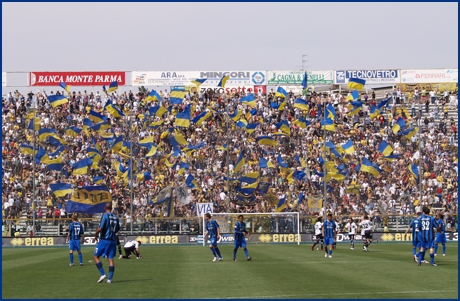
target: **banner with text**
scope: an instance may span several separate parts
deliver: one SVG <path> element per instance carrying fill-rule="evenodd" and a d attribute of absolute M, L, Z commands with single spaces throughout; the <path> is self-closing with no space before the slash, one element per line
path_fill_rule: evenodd
<path fill-rule="evenodd" d="M 379 84 L 395 84 L 400 83 L 400 71 L 395 69 L 389 69 L 383 70 L 339 70 L 335 71 L 335 84 L 347 84 L 350 77 L 351 78 L 358 78 L 366 80 L 366 85 Z"/>
<path fill-rule="evenodd" d="M 287 70 L 283 71 L 267 71 L 267 85 L 301 85 L 303 80 L 304 75 L 304 71 L 298 70 Z M 327 70 L 325 71 L 307 71 L 307 81 L 308 85 L 323 85 L 334 84 L 333 70 Z"/>
<path fill-rule="evenodd" d="M 192 80 L 207 78 L 203 85 L 206 86 L 212 87 L 217 85 L 222 77 L 227 75 L 230 76 L 225 86 L 241 86 L 266 85 L 266 71 L 132 71 L 132 86 L 187 86 L 192 84 Z"/>
<path fill-rule="evenodd" d="M 213 203 L 196 203 L 197 212 L 197 216 L 202 216 L 207 213 L 213 213 Z"/>
<path fill-rule="evenodd" d="M 430 90 L 437 91 L 457 91 L 458 88 L 457 83 L 424 83 L 422 84 L 399 84 L 395 85 L 402 91 L 400 92 L 414 92 L 417 88 L 420 92 L 422 89 L 426 89 L 428 91 L 432 91 Z"/>
<path fill-rule="evenodd" d="M 2 87 L 6 87 L 7 85 L 7 72 L 2 72 Z"/>
<path fill-rule="evenodd" d="M 213 87 L 207 86 L 200 86 L 199 88 L 199 92 L 201 93 L 216 94 L 221 94 L 240 93 L 238 94 L 245 93 L 255 93 L 255 96 L 257 96 L 257 92 L 256 94 L 254 88 L 256 86 L 232 86 L 223 88 L 214 86 Z"/>
<path fill-rule="evenodd" d="M 420 69 L 416 70 L 401 70 L 401 83 L 453 83 L 458 82 L 458 69 Z"/>
<path fill-rule="evenodd" d="M 30 72 L 29 77 L 29 86 L 58 86 L 60 82 L 64 82 L 71 86 L 99 86 L 108 85 L 113 82 L 117 80 L 119 86 L 125 85 L 126 79 L 125 72 Z"/>

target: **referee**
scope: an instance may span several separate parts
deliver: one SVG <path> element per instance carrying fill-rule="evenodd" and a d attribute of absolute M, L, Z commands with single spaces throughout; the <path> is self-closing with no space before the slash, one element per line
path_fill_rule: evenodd
<path fill-rule="evenodd" d="M 141 243 L 140 241 L 130 240 L 124 246 L 125 256 L 121 255 L 120 254 L 119 259 L 123 259 L 122 258 L 126 259 L 130 259 L 132 253 L 134 253 L 137 257 L 137 259 L 141 259 L 142 258 L 139 250 L 139 245 L 140 247 Z"/>

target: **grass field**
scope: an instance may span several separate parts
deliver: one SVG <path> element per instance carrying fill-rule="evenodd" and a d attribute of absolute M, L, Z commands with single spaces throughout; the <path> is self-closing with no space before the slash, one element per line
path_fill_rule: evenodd
<path fill-rule="evenodd" d="M 117 260 L 113 284 L 97 283 L 100 274 L 91 260 L 94 247 L 83 247 L 84 267 L 78 266 L 78 256 L 73 257 L 77 265 L 70 268 L 67 248 L 3 248 L 2 268 L 3 298 L 209 298 L 397 298 L 458 298 L 458 245 L 450 242 L 447 246 L 447 257 L 437 255 L 436 259 L 437 267 L 425 264 L 420 267 L 412 260 L 410 244 L 372 244 L 369 253 L 362 252 L 359 244 L 353 252 L 345 245 L 339 245 L 332 258 L 324 258 L 324 253 L 320 251 L 311 252 L 310 245 L 249 245 L 248 249 L 253 260 L 247 263 L 243 251 L 239 250 L 237 263 L 232 260 L 232 246 L 220 246 L 224 261 L 212 262 L 213 255 L 208 248 L 197 246 L 141 246 L 142 259 Z M 105 258 L 103 264 L 108 276 L 108 264 Z"/>

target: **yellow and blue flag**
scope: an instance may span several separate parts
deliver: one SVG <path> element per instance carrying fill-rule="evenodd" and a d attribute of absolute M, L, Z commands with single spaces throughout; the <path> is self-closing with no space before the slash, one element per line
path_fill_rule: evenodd
<path fill-rule="evenodd" d="M 402 155 L 398 154 L 392 154 L 394 155 L 385 156 L 382 158 L 390 162 L 394 161 L 394 160 L 399 158 Z"/>
<path fill-rule="evenodd" d="M 167 111 L 167 109 L 162 106 L 155 106 L 151 108 L 150 107 L 149 112 L 151 116 L 155 115 L 161 118 Z"/>
<path fill-rule="evenodd" d="M 381 101 L 377 106 L 379 110 L 383 107 L 385 107 L 389 102 L 391 98 L 392 97 L 388 97 L 387 99 Z"/>
<path fill-rule="evenodd" d="M 57 134 L 55 130 L 53 129 L 47 128 L 43 128 L 38 131 L 38 133 L 39 139 L 42 143 L 47 137 L 56 135 Z"/>
<path fill-rule="evenodd" d="M 66 92 L 70 94 L 71 93 L 70 89 L 72 87 L 68 85 L 64 82 L 60 82 L 59 86 L 65 90 Z"/>
<path fill-rule="evenodd" d="M 397 134 L 399 131 L 404 129 L 406 125 L 406 123 L 402 117 L 399 117 L 399 118 L 395 124 L 393 126 L 392 130 L 394 134 Z"/>
<path fill-rule="evenodd" d="M 244 129 L 246 132 L 250 134 L 254 132 L 255 130 L 259 125 L 259 123 L 255 123 L 253 124 L 248 124 Z"/>
<path fill-rule="evenodd" d="M 411 139 L 412 137 L 418 133 L 419 129 L 418 127 L 414 128 L 410 128 L 406 130 L 400 132 L 398 135 L 402 135 L 406 136 L 407 139 Z"/>
<path fill-rule="evenodd" d="M 23 154 L 28 155 L 33 155 L 37 153 L 39 151 L 36 149 L 34 150 L 33 146 L 32 146 L 25 144 L 20 144 L 20 152 Z"/>
<path fill-rule="evenodd" d="M 277 128 L 287 135 L 290 135 L 290 130 L 289 123 L 285 120 L 284 120 L 280 122 L 275 124 Z"/>
<path fill-rule="evenodd" d="M 285 209 L 286 205 L 286 195 L 285 193 L 281 199 L 279 199 L 279 201 L 276 207 L 276 212 L 281 212 Z"/>
<path fill-rule="evenodd" d="M 187 93 L 188 92 L 178 91 L 173 91 L 170 93 L 170 97 L 169 101 L 171 104 L 178 105 L 182 104 L 184 98 Z"/>
<path fill-rule="evenodd" d="M 252 107 L 256 107 L 256 103 L 255 99 L 254 94 L 250 94 L 241 98 L 240 101 L 248 106 Z"/>
<path fill-rule="evenodd" d="M 240 177 L 239 181 L 242 183 L 252 184 L 256 182 L 259 176 L 259 172 L 251 172 L 246 174 L 241 177 Z"/>
<path fill-rule="evenodd" d="M 322 129 L 326 129 L 324 130 L 335 132 L 336 130 L 335 125 L 333 121 L 329 119 L 325 119 L 327 120 L 321 120 Z"/>
<path fill-rule="evenodd" d="M 353 144 L 352 140 L 349 140 L 349 141 L 342 145 L 343 151 L 347 154 L 353 154 L 355 150 Z"/>
<path fill-rule="evenodd" d="M 103 185 L 99 186 L 84 186 L 80 188 L 75 189 L 72 195 L 70 200 L 66 203 L 66 211 L 69 213 L 83 213 L 90 214 L 105 213 L 105 205 L 112 202 L 112 197 L 107 187 Z"/>
<path fill-rule="evenodd" d="M 185 182 L 188 187 L 192 189 L 196 189 L 200 187 L 199 186 L 195 179 L 194 179 L 193 175 L 189 174 L 186 179 L 186 182 Z"/>
<path fill-rule="evenodd" d="M 136 175 L 136 180 L 140 182 L 143 181 L 150 181 L 152 178 L 150 173 L 148 172 L 143 172 L 145 173 L 140 173 Z"/>
<path fill-rule="evenodd" d="M 92 178 L 92 182 L 95 184 L 101 184 L 104 178 L 104 176 L 97 176 Z"/>
<path fill-rule="evenodd" d="M 239 120 L 242 113 L 241 111 L 237 110 L 234 111 L 234 112 L 230 114 L 229 112 L 228 115 L 234 122 L 237 122 Z"/>
<path fill-rule="evenodd" d="M 362 79 L 356 78 L 349 78 L 348 83 L 348 88 L 353 89 L 359 90 L 363 90 L 366 81 Z"/>
<path fill-rule="evenodd" d="M 288 165 L 288 163 L 283 162 L 281 155 L 278 155 L 277 158 L 277 163 L 282 167 L 286 168 L 290 167 Z"/>
<path fill-rule="evenodd" d="M 376 177 L 382 172 L 380 168 L 375 164 L 374 164 L 364 157 L 361 163 L 360 167 L 360 171 L 369 173 Z"/>
<path fill-rule="evenodd" d="M 240 120 L 236 122 L 236 126 L 243 128 L 245 128 L 247 126 L 248 122 L 244 119 L 240 119 Z"/>
<path fill-rule="evenodd" d="M 242 168 L 245 163 L 244 155 L 243 151 L 241 151 L 239 157 L 240 158 L 238 158 L 233 171 L 235 174 Z"/>
<path fill-rule="evenodd" d="M 419 175 L 418 169 L 417 165 L 413 164 L 409 164 L 408 167 L 409 170 L 412 175 L 415 179 L 418 179 Z"/>
<path fill-rule="evenodd" d="M 65 130 L 66 134 L 70 136 L 75 138 L 76 137 L 82 132 L 82 129 L 74 126 L 72 126 L 70 127 Z"/>
<path fill-rule="evenodd" d="M 384 155 L 384 156 L 388 156 L 393 152 L 393 148 L 385 141 L 383 141 L 379 144 L 378 149 L 378 151 Z"/>
<path fill-rule="evenodd" d="M 277 92 L 275 94 L 276 97 L 286 98 L 287 97 L 287 93 L 283 88 L 279 86 L 277 89 Z"/>
<path fill-rule="evenodd" d="M 337 116 L 334 108 L 332 104 L 330 104 L 327 106 L 326 113 L 327 111 L 326 116 L 326 118 L 333 120 L 336 120 L 337 118 Z"/>
<path fill-rule="evenodd" d="M 147 98 L 145 99 L 149 101 L 150 101 L 154 100 L 152 101 L 158 100 L 156 101 L 161 101 L 162 99 L 160 95 L 154 90 L 152 90 L 149 94 Z"/>
<path fill-rule="evenodd" d="M 87 174 L 88 170 L 88 166 L 91 166 L 93 163 L 91 159 L 90 158 L 86 158 L 77 162 L 72 165 L 73 170 L 72 173 L 74 175 L 82 175 Z"/>
<path fill-rule="evenodd" d="M 87 133 L 88 133 L 88 130 L 93 126 L 93 122 L 88 118 L 85 118 L 83 121 L 83 125 L 82 130 Z"/>
<path fill-rule="evenodd" d="M 188 143 L 185 138 L 184 138 L 182 134 L 179 133 L 172 136 L 170 136 L 170 141 L 169 141 L 172 146 L 175 147 L 179 148 L 180 145 L 188 145 Z"/>
<path fill-rule="evenodd" d="M 207 79 L 208 78 L 203 78 L 201 79 L 197 78 L 197 79 L 190 81 L 193 83 L 198 86 L 202 85 Z"/>
<path fill-rule="evenodd" d="M 124 113 L 115 106 L 113 105 L 112 100 L 109 99 L 106 103 L 104 107 L 111 115 L 117 118 L 119 118 L 123 116 L 125 116 Z"/>
<path fill-rule="evenodd" d="M 103 115 L 92 110 L 90 110 L 89 114 L 89 118 L 92 122 L 96 124 L 101 123 L 106 121 L 106 117 Z"/>
<path fill-rule="evenodd" d="M 278 143 L 274 138 L 267 136 L 260 136 L 256 138 L 256 139 L 260 146 L 261 145 L 266 145 L 277 146 L 278 144 Z"/>
<path fill-rule="evenodd" d="M 311 122 L 305 119 L 299 117 L 298 119 L 293 122 L 293 124 L 294 124 L 303 129 L 304 128 L 306 128 L 309 124 L 310 126 Z"/>
<path fill-rule="evenodd" d="M 191 116 L 190 109 L 190 104 L 187 104 L 183 112 L 179 113 L 176 114 L 176 118 L 175 121 L 174 126 L 183 127 L 187 127 L 187 129 L 190 125 L 190 114 Z"/>
<path fill-rule="evenodd" d="M 63 183 L 57 182 L 59 183 L 51 184 L 50 183 L 50 187 L 53 193 L 56 197 L 64 197 L 68 194 L 72 193 L 73 189 L 71 184 Z"/>
<path fill-rule="evenodd" d="M 112 144 L 110 148 L 112 151 L 113 152 L 117 152 L 122 149 L 123 143 L 123 136 L 121 135 L 117 137 L 116 137 Z"/>
<path fill-rule="evenodd" d="M 227 75 L 225 76 L 223 76 L 219 82 L 217 86 L 220 87 L 224 88 L 226 83 L 230 77 Z"/>
<path fill-rule="evenodd" d="M 42 163 L 46 163 L 46 162 L 49 158 L 48 154 L 47 154 L 43 148 L 39 147 L 39 148 L 35 156 L 36 164 Z"/>
<path fill-rule="evenodd" d="M 118 83 L 119 82 L 115 81 L 111 83 L 110 84 L 107 91 L 109 93 L 115 92 L 118 88 Z"/>
<path fill-rule="evenodd" d="M 67 103 L 68 103 L 68 99 L 63 95 L 52 95 L 47 97 L 49 101 L 51 106 L 54 108 L 55 108 L 60 105 Z"/>
<path fill-rule="evenodd" d="M 372 106 L 370 112 L 370 118 L 378 118 L 380 115 L 380 111 L 376 106 Z"/>
<path fill-rule="evenodd" d="M 301 98 L 299 98 L 295 100 L 294 105 L 295 108 L 298 108 L 302 110 L 307 111 L 309 110 L 309 107 L 306 101 Z"/>
<path fill-rule="evenodd" d="M 31 118 L 28 126 L 28 130 L 31 130 L 36 131 L 40 130 L 40 118 L 36 117 L 32 117 L 34 118 Z"/>
<path fill-rule="evenodd" d="M 200 113 L 200 114 L 193 118 L 192 122 L 198 126 L 201 126 L 204 121 L 205 121 L 212 116 L 212 112 L 210 111 L 204 111 Z"/>

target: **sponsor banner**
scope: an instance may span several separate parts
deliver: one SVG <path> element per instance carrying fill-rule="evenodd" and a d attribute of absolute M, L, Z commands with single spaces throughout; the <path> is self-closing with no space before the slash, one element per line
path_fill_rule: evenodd
<path fill-rule="evenodd" d="M 200 93 L 204 93 L 206 92 L 209 94 L 221 94 L 240 93 L 238 94 L 245 93 L 254 93 L 254 86 L 239 86 L 227 87 L 223 88 L 214 86 L 212 87 L 202 85 L 204 86 L 200 86 Z M 261 87 L 265 87 L 267 86 L 263 86 Z M 257 86 L 260 87 L 262 86 Z M 266 92 L 266 87 L 265 90 Z"/>
<path fill-rule="evenodd" d="M 417 70 L 401 70 L 401 83 L 434 83 L 432 82 L 441 83 L 451 83 L 458 82 L 458 69 L 419 69 Z"/>
<path fill-rule="evenodd" d="M 266 85 L 255 85 L 253 88 L 253 90 L 256 97 L 260 91 L 263 95 L 267 94 L 267 89 Z"/>
<path fill-rule="evenodd" d="M 64 82 L 68 85 L 73 86 L 97 86 L 108 85 L 113 82 L 117 80 L 119 86 L 125 85 L 126 79 L 125 72 L 31 72 L 29 75 L 29 86 L 58 86 L 60 82 Z"/>
<path fill-rule="evenodd" d="M 305 71 L 297 70 L 287 70 L 282 71 L 267 71 L 267 85 L 301 85 L 303 80 L 304 74 Z M 308 85 L 323 85 L 334 84 L 333 70 L 327 70 L 325 71 L 307 71 L 307 81 Z"/>
<path fill-rule="evenodd" d="M 235 86 L 248 85 L 246 86 L 262 85 L 266 84 L 266 71 L 132 71 L 132 86 L 186 86 L 191 84 L 191 81 L 200 78 L 205 78 L 207 79 L 203 85 L 210 86 L 217 86 L 221 78 L 226 75 L 230 76 L 225 86 Z"/>
<path fill-rule="evenodd" d="M 366 85 L 379 84 L 395 84 L 400 83 L 400 70 L 394 69 L 383 69 L 381 70 L 339 70 L 335 71 L 335 84 L 347 84 L 350 77 L 351 78 L 358 78 L 366 80 Z"/>
<path fill-rule="evenodd" d="M 252 234 L 245 240 L 249 243 L 297 243 L 298 239 L 298 234 Z M 221 243 L 234 243 L 234 234 L 221 234 Z M 198 235 L 196 236 L 189 236 L 189 242 L 192 243 L 203 244 L 203 235 Z M 312 242 L 312 234 L 301 234 L 301 242 Z M 209 243 L 209 239 L 207 239 L 206 243 Z"/>
<path fill-rule="evenodd" d="M 196 203 L 197 212 L 197 216 L 204 216 L 204 214 L 209 213 L 213 214 L 213 203 Z"/>
<path fill-rule="evenodd" d="M 65 245 L 65 237 L 16 237 L 12 238 L 2 238 L 2 246 L 24 247 L 41 246 L 52 246 Z"/>
<path fill-rule="evenodd" d="M 160 245 L 164 244 L 168 245 L 181 244 L 189 243 L 188 235 L 150 235 L 152 236 L 147 235 L 143 235 L 135 236 L 128 235 L 126 238 L 127 241 L 132 240 L 141 241 L 142 244 L 147 245 Z"/>
<path fill-rule="evenodd" d="M 2 72 L 2 87 L 6 87 L 7 85 L 7 72 Z"/>
<path fill-rule="evenodd" d="M 428 91 L 434 90 L 432 91 L 457 91 L 458 89 L 457 83 L 425 83 L 423 84 L 399 84 L 395 85 L 402 91 L 400 92 L 414 92 L 417 88 L 420 92 L 423 88 L 424 89 Z"/>

